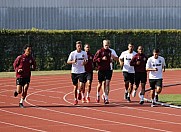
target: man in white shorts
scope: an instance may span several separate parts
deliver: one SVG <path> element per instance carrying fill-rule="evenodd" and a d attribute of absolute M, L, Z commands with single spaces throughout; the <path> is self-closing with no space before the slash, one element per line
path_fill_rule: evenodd
<path fill-rule="evenodd" d="M 67 64 L 68 62 L 68 64 L 72 64 L 71 72 L 71 76 L 74 88 L 74 105 L 77 105 L 78 104 L 77 95 L 77 90 L 78 92 L 78 99 L 81 100 L 83 98 L 81 94 L 82 89 L 83 90 L 85 83 L 84 85 L 85 81 L 85 69 L 84 65 L 86 65 L 88 59 L 87 54 L 86 52 L 81 50 L 82 46 L 82 42 L 81 41 L 77 41 L 76 44 L 76 50 L 71 52 L 68 58 Z M 78 79 L 80 83 L 80 90 L 78 90 Z"/>
<path fill-rule="evenodd" d="M 162 73 L 165 72 L 165 59 L 163 57 L 159 56 L 159 49 L 154 49 L 153 52 L 153 56 L 149 58 L 148 59 L 146 66 L 146 70 L 149 71 L 149 81 L 151 89 L 151 98 L 152 102 L 151 107 L 154 107 L 155 106 L 155 102 L 159 101 L 158 100 L 158 94 L 160 94 L 162 90 L 162 83 L 163 77 Z M 156 92 L 155 90 L 156 88 Z"/>
<path fill-rule="evenodd" d="M 130 97 L 133 87 L 134 81 L 134 72 L 135 74 L 134 66 L 130 66 L 130 62 L 132 59 L 135 54 L 136 56 L 136 52 L 134 50 L 133 52 L 134 46 L 132 43 L 129 43 L 128 46 L 128 50 L 122 52 L 119 58 L 120 65 L 122 69 L 124 78 L 125 86 L 125 93 L 124 98 L 128 100 L 128 102 L 131 102 Z"/>

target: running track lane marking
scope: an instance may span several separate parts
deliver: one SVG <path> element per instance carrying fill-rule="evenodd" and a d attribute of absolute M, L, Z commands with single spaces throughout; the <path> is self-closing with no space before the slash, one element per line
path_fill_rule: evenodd
<path fill-rule="evenodd" d="M 27 115 L 18 113 L 12 112 L 6 110 L 0 109 L 0 111 L 12 114 L 16 115 L 30 118 L 37 119 L 45 121 L 52 122 L 56 123 L 61 124 L 72 126 L 82 128 L 93 130 L 103 132 L 110 132 L 112 131 L 108 131 L 94 128 L 84 126 L 68 123 L 59 121 L 53 120 L 48 119 L 35 116 Z M 43 108 L 39 108 L 37 109 L 41 109 Z M 171 132 L 169 131 L 168 131 L 166 132 Z"/>
<path fill-rule="evenodd" d="M 75 116 L 82 117 L 90 119 L 98 120 L 102 121 L 107 122 L 118 124 L 129 126 L 141 128 L 153 130 L 165 132 L 173 132 L 171 131 L 170 131 L 159 129 L 147 127 L 135 125 L 134 124 L 122 123 L 114 121 L 107 120 L 96 118 L 86 116 L 74 114 L 70 113 L 62 112 L 54 110 L 48 109 L 49 108 L 36 107 L 43 110 L 46 110 L 58 113 L 70 115 Z M 67 103 L 71 104 L 73 104 L 69 102 L 65 99 L 66 95 L 73 93 L 71 92 L 68 93 L 63 97 Z M 37 106 L 32 104 L 28 102 L 27 101 L 26 99 L 26 103 L 30 104 L 28 105 Z M 35 93 L 40 92 L 45 91 L 45 90 L 40 90 L 42 91 L 38 91 Z M 35 94 L 33 93 L 32 92 L 29 96 L 33 94 Z M 49 89 L 47 90 L 46 91 L 51 90 L 53 89 Z"/>
<path fill-rule="evenodd" d="M 37 131 L 40 132 L 48 132 L 46 131 L 45 131 L 33 128 L 23 126 L 10 123 L 6 122 L 0 121 L 0 123 L 8 125 L 17 127 L 26 129 L 31 130 Z"/>
<path fill-rule="evenodd" d="M 162 122 L 170 124 L 181 125 L 181 123 L 173 122 L 166 121 L 154 119 L 142 117 L 131 115 L 129 115 L 118 113 L 106 111 L 96 109 L 84 107 L 80 107 L 83 109 L 88 109 L 101 112 L 105 113 L 118 115 L 130 117 L 136 118 L 145 119 L 149 120 L 154 121 Z M 66 95 L 64 96 L 65 98 L 64 99 L 67 103 L 72 104 L 70 102 L 66 100 Z M 116 104 L 119 106 L 123 106 L 124 105 L 120 105 Z M 67 96 L 69 94 L 68 92 Z M 112 103 L 115 104 L 117 103 Z M 80 108 L 79 106 L 78 108 Z"/>

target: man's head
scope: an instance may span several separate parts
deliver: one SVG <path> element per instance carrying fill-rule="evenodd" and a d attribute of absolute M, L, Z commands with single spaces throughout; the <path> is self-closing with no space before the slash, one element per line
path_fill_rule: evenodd
<path fill-rule="evenodd" d="M 134 44 L 133 43 L 129 43 L 128 45 L 128 49 L 130 53 L 132 53 L 134 48 Z"/>
<path fill-rule="evenodd" d="M 153 51 L 153 55 L 155 59 L 157 59 L 159 55 L 159 49 L 154 49 Z"/>
<path fill-rule="evenodd" d="M 137 50 L 139 54 L 142 54 L 143 52 L 143 47 L 142 46 L 138 46 L 138 49 Z"/>
<path fill-rule="evenodd" d="M 24 52 L 27 56 L 31 54 L 32 50 L 32 46 L 30 44 L 26 44 L 23 49 L 24 49 Z"/>
<path fill-rule="evenodd" d="M 103 40 L 103 48 L 105 49 L 109 49 L 110 43 L 110 41 L 108 40 Z"/>
<path fill-rule="evenodd" d="M 82 47 L 82 42 L 81 41 L 77 41 L 76 44 L 76 49 L 79 53 L 81 51 Z"/>
<path fill-rule="evenodd" d="M 90 45 L 89 44 L 85 44 L 84 46 L 84 50 L 87 52 L 91 51 L 90 50 Z"/>

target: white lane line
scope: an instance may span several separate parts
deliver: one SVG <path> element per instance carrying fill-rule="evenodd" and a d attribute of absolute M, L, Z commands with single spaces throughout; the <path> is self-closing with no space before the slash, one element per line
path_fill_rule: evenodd
<path fill-rule="evenodd" d="M 0 121 L 0 123 L 8 125 L 17 127 L 30 130 L 32 131 L 43 132 L 48 132 L 46 131 L 45 131 L 37 129 L 24 126 L 19 125 L 6 122 Z"/>
<path fill-rule="evenodd" d="M 181 125 L 181 123 L 167 121 L 155 119 L 149 118 L 138 116 L 131 115 L 127 114 L 124 114 L 113 112 L 101 110 L 96 109 L 92 108 L 83 107 L 77 107 L 81 109 L 82 108 L 82 109 L 86 109 L 96 111 L 103 112 L 104 113 L 116 115 L 129 117 L 141 119 L 155 121 L 166 123 L 171 124 Z M 71 93 L 73 92 L 71 92 L 69 93 L 68 94 L 64 96 L 64 100 L 68 103 L 71 104 L 71 101 L 70 103 L 67 99 L 66 101 L 66 96 Z M 116 104 L 118 103 L 112 103 L 115 104 L 117 106 L 123 106 L 125 105 Z"/>
<path fill-rule="evenodd" d="M 147 129 L 152 130 L 164 132 L 171 132 L 173 131 L 169 131 L 161 129 L 154 128 L 148 127 L 137 125 L 126 123 L 114 121 L 104 119 L 91 117 L 87 116 L 85 116 L 77 114 L 70 113 L 58 111 L 46 108 L 41 107 L 37 107 L 35 108 L 49 111 L 62 114 L 73 116 L 83 118 L 95 120 L 106 122 L 113 123 L 115 124 L 129 126 L 134 127 Z M 30 105 L 34 105 L 33 104 L 26 102 Z"/>
<path fill-rule="evenodd" d="M 109 132 L 111 131 L 101 130 L 103 129 L 98 129 L 90 127 L 88 127 L 80 125 L 73 124 L 59 121 L 48 119 L 35 116 L 34 116 L 23 114 L 18 113 L 5 110 L 1 109 L 0 110 L 0 111 L 8 113 L 15 115 L 26 117 L 40 120 L 51 122 L 61 124 L 72 126 L 81 128 L 88 129 L 96 131 L 105 132 Z M 41 108 L 37 108 L 35 109 L 39 109 Z"/>

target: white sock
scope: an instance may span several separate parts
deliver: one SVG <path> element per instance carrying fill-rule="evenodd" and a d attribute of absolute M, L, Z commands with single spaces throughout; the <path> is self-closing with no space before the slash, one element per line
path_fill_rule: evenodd
<path fill-rule="evenodd" d="M 77 100 L 77 98 L 74 99 Z"/>
<path fill-rule="evenodd" d="M 101 93 L 97 92 L 97 96 L 100 96 L 100 94 Z"/>
<path fill-rule="evenodd" d="M 103 95 L 105 96 L 105 100 L 108 100 L 108 95 Z"/>
<path fill-rule="evenodd" d="M 141 100 L 144 100 L 144 95 L 140 95 Z"/>
<path fill-rule="evenodd" d="M 84 98 L 84 93 L 82 93 L 82 98 Z"/>
<path fill-rule="evenodd" d="M 87 97 L 89 97 L 89 92 L 87 92 Z"/>
<path fill-rule="evenodd" d="M 128 93 L 127 97 L 130 97 L 130 93 Z"/>
<path fill-rule="evenodd" d="M 20 103 L 23 103 L 24 99 L 22 97 L 20 100 Z"/>
<path fill-rule="evenodd" d="M 125 93 L 128 93 L 128 90 L 125 89 Z"/>
<path fill-rule="evenodd" d="M 157 91 L 156 93 L 155 91 L 155 95 L 158 95 Z"/>

